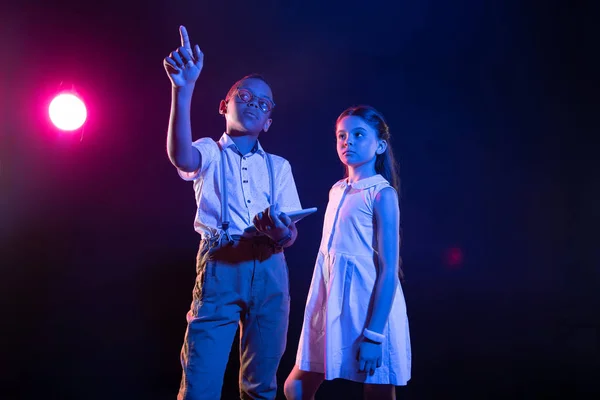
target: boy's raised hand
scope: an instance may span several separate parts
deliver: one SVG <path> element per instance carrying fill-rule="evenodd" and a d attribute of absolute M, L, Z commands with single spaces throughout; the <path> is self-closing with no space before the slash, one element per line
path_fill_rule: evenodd
<path fill-rule="evenodd" d="M 198 78 L 203 67 L 204 55 L 201 51 L 198 45 L 195 45 L 193 52 L 188 34 L 185 26 L 180 26 L 181 46 L 172 52 L 165 58 L 163 63 L 166 71 L 174 87 L 192 86 Z"/>

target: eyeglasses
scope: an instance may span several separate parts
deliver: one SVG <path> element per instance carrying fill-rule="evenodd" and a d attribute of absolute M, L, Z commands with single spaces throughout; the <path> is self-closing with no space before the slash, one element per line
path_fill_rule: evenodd
<path fill-rule="evenodd" d="M 259 108 L 265 113 L 269 112 L 276 106 L 270 99 L 258 97 L 248 90 L 244 89 L 237 88 L 236 93 L 237 97 L 244 103 L 248 103 L 255 99 Z"/>

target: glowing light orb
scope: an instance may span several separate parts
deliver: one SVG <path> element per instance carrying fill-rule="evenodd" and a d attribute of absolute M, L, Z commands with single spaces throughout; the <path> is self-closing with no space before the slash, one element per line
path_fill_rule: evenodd
<path fill-rule="evenodd" d="M 82 100 L 73 94 L 67 93 L 63 93 L 55 97 L 50 104 L 49 109 L 49 115 L 52 122 L 58 129 L 66 131 L 72 131 L 81 127 L 84 123 L 87 117 L 87 112 L 86 107 Z"/>
<path fill-rule="evenodd" d="M 462 250 L 458 247 L 454 247 L 446 250 L 444 256 L 444 260 L 447 267 L 452 268 L 459 268 L 463 265 L 464 257 Z"/>

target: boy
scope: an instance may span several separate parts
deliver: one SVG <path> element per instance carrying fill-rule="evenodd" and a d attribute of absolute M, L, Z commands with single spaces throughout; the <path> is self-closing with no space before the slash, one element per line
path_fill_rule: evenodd
<path fill-rule="evenodd" d="M 197 259 L 197 276 L 190 310 L 187 315 L 188 324 L 181 355 L 183 374 L 178 399 L 220 399 L 223 378 L 236 329 L 240 325 L 240 395 L 242 399 L 274 399 L 277 391 L 276 372 L 286 344 L 289 310 L 289 280 L 283 249 L 292 245 L 298 236 L 295 224 L 284 213 L 301 208 L 289 161 L 265 152 L 258 141 L 259 132 L 268 130 L 272 122 L 271 113 L 275 105 L 271 89 L 261 76 L 253 75 L 245 76 L 233 86 L 219 106 L 219 113 L 225 116 L 226 131 L 217 142 L 207 137 L 192 142 L 190 108 L 193 89 L 203 66 L 204 56 L 196 44 L 193 53 L 186 29 L 180 26 L 182 46 L 165 58 L 164 65 L 172 84 L 172 104 L 167 140 L 168 156 L 183 179 L 193 181 L 197 205 L 194 228 L 202 237 Z M 250 224 L 256 227 L 255 234 L 243 231 Z"/>

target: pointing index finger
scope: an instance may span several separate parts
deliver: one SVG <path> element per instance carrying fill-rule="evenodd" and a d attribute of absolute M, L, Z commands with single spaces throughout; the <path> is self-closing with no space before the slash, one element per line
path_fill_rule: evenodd
<path fill-rule="evenodd" d="M 182 46 L 190 51 L 190 55 L 191 53 L 191 46 L 188 33 L 185 27 L 184 26 L 180 26 L 180 32 L 181 42 Z"/>

